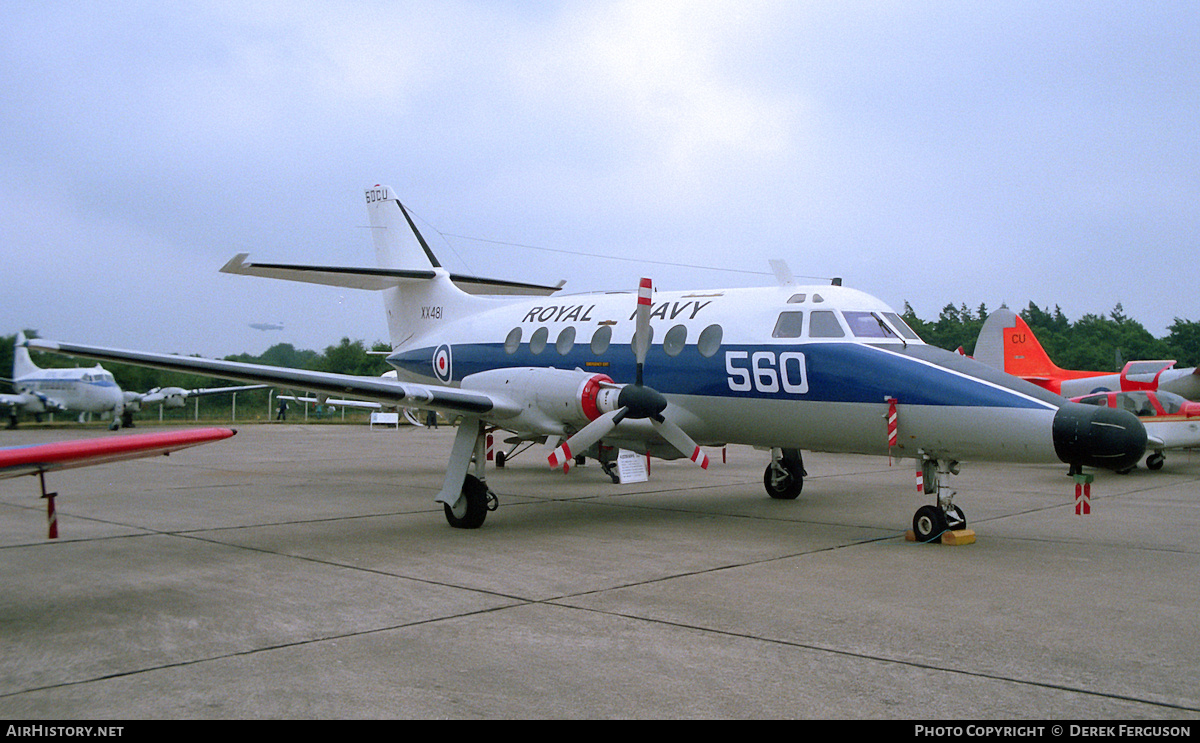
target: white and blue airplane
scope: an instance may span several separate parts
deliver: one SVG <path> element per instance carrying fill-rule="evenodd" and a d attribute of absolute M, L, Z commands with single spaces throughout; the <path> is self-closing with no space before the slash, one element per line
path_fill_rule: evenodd
<path fill-rule="evenodd" d="M 9 415 L 9 428 L 15 428 L 21 412 L 39 416 L 51 412 L 78 413 L 81 420 L 86 414 L 111 415 L 110 430 L 133 426 L 132 415 L 144 405 L 159 404 L 169 408 L 182 407 L 186 399 L 191 396 L 228 393 L 266 387 L 262 385 L 194 389 L 189 390 L 178 387 L 156 388 L 145 393 L 122 391 L 111 373 L 98 364 L 92 368 L 41 368 L 32 361 L 24 332 L 18 332 L 14 344 L 12 385 L 16 394 L 0 394 L 0 408 L 7 408 Z"/>
<path fill-rule="evenodd" d="M 461 418 L 442 488 L 435 496 L 452 527 L 478 528 L 499 503 L 486 484 L 485 433 L 492 426 L 525 440 L 545 443 L 551 467 L 567 469 L 576 457 L 604 458 L 610 446 L 670 459 L 686 457 L 706 467 L 703 447 L 745 443 L 771 451 L 763 482 L 772 498 L 796 499 L 806 476 L 801 450 L 887 455 L 918 460 L 931 503 L 918 509 L 912 522 L 917 539 L 928 541 L 967 522 L 948 482 L 961 460 L 1067 464 L 1077 474 L 1083 466 L 1125 470 L 1145 453 L 1147 434 L 1140 420 L 1124 411 L 1075 403 L 960 355 L 926 345 L 886 303 L 840 284 L 798 286 L 782 270 L 778 287 L 655 292 L 647 279 L 638 292 L 556 296 L 561 288 L 456 275 L 443 268 L 391 188 L 376 185 L 365 191 L 377 261 L 375 269 L 249 262 L 241 253 L 221 268 L 222 272 L 382 291 L 397 379 L 354 376 L 37 340 L 28 346 L 67 355 L 185 371 L 437 411 Z"/>

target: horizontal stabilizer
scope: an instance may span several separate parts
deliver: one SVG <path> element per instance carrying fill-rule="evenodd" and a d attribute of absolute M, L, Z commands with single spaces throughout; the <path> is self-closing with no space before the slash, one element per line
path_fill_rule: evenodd
<path fill-rule="evenodd" d="M 410 283 L 434 279 L 440 273 L 433 269 L 407 269 L 323 266 L 248 262 L 248 254 L 242 253 L 235 256 L 219 270 L 224 273 L 238 274 L 324 285 L 377 291 Z M 563 287 L 565 281 L 553 286 L 484 278 L 455 274 L 447 274 L 450 280 L 466 293 L 480 295 L 513 295 L 546 296 L 558 291 Z"/>

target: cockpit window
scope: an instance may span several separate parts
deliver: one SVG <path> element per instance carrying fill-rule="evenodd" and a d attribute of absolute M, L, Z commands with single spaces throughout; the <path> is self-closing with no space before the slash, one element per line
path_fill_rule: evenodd
<path fill-rule="evenodd" d="M 845 336 L 845 332 L 838 320 L 835 312 L 826 310 L 812 312 L 810 316 L 810 325 L 809 336 L 813 338 L 840 338 Z"/>
<path fill-rule="evenodd" d="M 1157 391 L 1157 399 L 1167 415 L 1174 415 L 1182 412 L 1186 404 L 1186 399 L 1179 395 L 1174 393 L 1163 391 Z"/>
<path fill-rule="evenodd" d="M 855 337 L 864 338 L 899 338 L 895 331 L 890 328 L 879 315 L 871 312 L 857 311 L 846 311 L 844 315 Z"/>
<path fill-rule="evenodd" d="M 1139 417 L 1149 417 L 1155 415 L 1155 412 L 1147 394 L 1143 392 L 1128 392 L 1120 394 L 1120 406 L 1124 409 Z"/>
<path fill-rule="evenodd" d="M 803 319 L 804 312 L 799 311 L 785 311 L 780 314 L 773 332 L 772 336 L 776 338 L 797 338 L 801 336 Z"/>
<path fill-rule="evenodd" d="M 919 335 L 908 326 L 899 315 L 893 312 L 884 312 L 883 315 L 891 324 L 894 329 L 899 331 L 899 333 L 909 340 L 921 341 Z"/>

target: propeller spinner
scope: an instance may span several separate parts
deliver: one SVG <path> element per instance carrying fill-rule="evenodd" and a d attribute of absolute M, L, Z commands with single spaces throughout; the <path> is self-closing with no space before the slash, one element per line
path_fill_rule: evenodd
<path fill-rule="evenodd" d="M 650 317 L 652 286 L 650 278 L 642 278 L 639 285 L 633 348 L 636 361 L 635 383 L 631 385 L 606 385 L 598 400 L 598 407 L 609 409 L 578 431 L 549 455 L 548 460 L 551 467 L 562 467 L 564 472 L 569 470 L 575 452 L 583 452 L 606 436 L 624 419 L 649 419 L 657 432 L 682 454 L 704 469 L 708 467 L 708 457 L 694 441 L 680 427 L 662 415 L 669 403 L 662 394 L 643 384 L 644 363 L 650 344 Z M 617 393 L 613 404 L 613 392 Z"/>

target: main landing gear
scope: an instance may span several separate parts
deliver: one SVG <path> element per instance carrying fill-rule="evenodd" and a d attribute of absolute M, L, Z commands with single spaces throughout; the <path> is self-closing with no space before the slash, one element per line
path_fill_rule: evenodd
<path fill-rule="evenodd" d="M 442 503 L 447 521 L 453 528 L 474 529 L 482 526 L 488 513 L 498 508 L 498 497 L 488 489 L 485 479 L 486 451 L 486 435 L 484 426 L 478 419 L 464 418 L 459 425 L 447 468 L 444 486 L 434 500 Z"/>
<path fill-rule="evenodd" d="M 498 503 L 498 497 L 488 489 L 485 481 L 468 474 L 464 480 L 460 497 L 454 506 L 443 504 L 446 518 L 451 527 L 466 529 L 479 528 L 484 522 L 488 512 L 496 510 Z"/>
<path fill-rule="evenodd" d="M 966 521 L 964 511 L 952 502 L 956 492 L 949 486 L 949 477 L 959 472 L 958 462 L 951 460 L 930 458 L 923 455 L 921 465 L 923 492 L 928 495 L 936 493 L 937 499 L 936 505 L 925 505 L 918 509 L 913 518 L 913 532 L 918 542 L 926 543 L 938 540 L 944 532 L 966 529 Z"/>
<path fill-rule="evenodd" d="M 807 474 L 803 466 L 802 455 L 800 449 L 792 449 L 772 448 L 772 459 L 764 473 L 764 486 L 768 495 L 774 499 L 793 500 L 799 496 L 803 487 L 803 479 Z"/>

